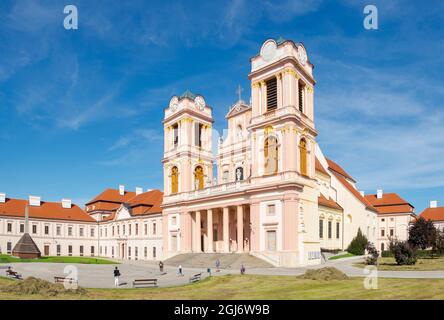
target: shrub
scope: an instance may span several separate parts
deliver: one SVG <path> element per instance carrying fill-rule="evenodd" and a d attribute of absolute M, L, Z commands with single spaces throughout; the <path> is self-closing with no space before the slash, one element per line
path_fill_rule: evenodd
<path fill-rule="evenodd" d="M 367 238 L 363 235 L 360 228 L 359 227 L 357 234 L 357 236 L 352 240 L 347 249 L 347 252 L 351 253 L 355 255 L 363 255 L 365 254 L 365 250 L 368 242 Z"/>
<path fill-rule="evenodd" d="M 430 256 L 434 257 L 436 256 L 440 256 L 444 254 L 444 233 L 438 230 L 436 230 L 433 236 L 432 243 L 432 248 L 430 252 Z"/>
<path fill-rule="evenodd" d="M 388 250 L 385 250 L 381 252 L 381 257 L 394 257 L 394 255 L 392 251 Z"/>
<path fill-rule="evenodd" d="M 367 265 L 377 265 L 378 258 L 379 256 L 379 252 L 371 242 L 368 242 L 366 249 L 369 255 L 370 256 L 366 257 L 365 261 Z"/>
<path fill-rule="evenodd" d="M 404 241 L 392 240 L 390 243 L 390 250 L 392 251 L 396 261 L 398 265 L 412 265 L 416 264 L 417 258 L 416 252 L 416 248 L 411 245 L 408 241 Z"/>
<path fill-rule="evenodd" d="M 420 217 L 412 224 L 409 230 L 409 237 L 408 241 L 411 246 L 425 250 L 426 249 L 433 246 L 433 243 L 436 236 L 436 228 L 431 220 L 426 220 L 422 217 Z"/>

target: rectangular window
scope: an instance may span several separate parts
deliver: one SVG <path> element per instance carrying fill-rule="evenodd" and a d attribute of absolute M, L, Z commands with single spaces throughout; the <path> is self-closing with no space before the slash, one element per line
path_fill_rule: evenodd
<path fill-rule="evenodd" d="M 156 256 L 156 247 L 153 247 L 153 257 L 155 260 Z"/>
<path fill-rule="evenodd" d="M 82 226 L 79 230 L 79 236 L 82 237 L 84 236 L 84 229 Z"/>
<path fill-rule="evenodd" d="M 138 226 L 139 226 L 136 222 L 135 227 L 135 235 L 137 236 L 139 231 L 137 230 L 139 229 Z"/>
<path fill-rule="evenodd" d="M 385 230 L 383 229 L 381 229 L 381 237 L 384 237 L 385 235 Z"/>
<path fill-rule="evenodd" d="M 199 123 L 195 123 L 194 130 L 195 128 L 195 140 L 194 142 L 195 146 L 201 147 L 202 145 L 202 131 L 203 125 Z"/>
<path fill-rule="evenodd" d="M 153 224 L 153 235 L 156 235 L 157 229 L 156 231 L 156 226 L 157 228 L 155 221 Z"/>
<path fill-rule="evenodd" d="M 147 258 L 147 247 L 144 247 L 144 257 Z"/>
<path fill-rule="evenodd" d="M 45 235 L 49 235 L 49 225 L 45 225 L 44 227 L 44 231 Z"/>
<path fill-rule="evenodd" d="M 107 254 L 107 248 L 106 245 L 104 251 L 105 249 L 105 257 Z"/>
<path fill-rule="evenodd" d="M 390 236 L 393 237 L 394 235 L 394 229 L 390 229 Z"/>
<path fill-rule="evenodd" d="M 105 227 L 105 237 L 107 237 L 107 227 Z"/>
<path fill-rule="evenodd" d="M 129 234 L 131 237 L 132 231 L 132 226 L 130 223 L 129 228 Z"/>
<path fill-rule="evenodd" d="M 322 239 L 323 239 L 323 228 L 324 222 L 321 218 L 319 221 L 319 238 Z"/>
<path fill-rule="evenodd" d="M 93 246 L 90 247 L 91 256 L 93 257 L 95 254 L 95 247 Z"/>
<path fill-rule="evenodd" d="M 32 225 L 32 232 L 33 234 L 37 234 L 37 225 Z"/>
<path fill-rule="evenodd" d="M 113 225 L 112 227 L 112 236 L 116 235 L 115 234 L 115 229 Z"/>
<path fill-rule="evenodd" d="M 90 235 L 92 238 L 95 237 L 95 228 L 91 228 L 90 231 Z"/>
<path fill-rule="evenodd" d="M 331 239 L 332 237 L 332 221 L 328 221 L 328 238 Z"/>
<path fill-rule="evenodd" d="M 336 238 L 339 239 L 340 237 L 340 223 L 338 222 L 336 222 Z"/>
<path fill-rule="evenodd" d="M 223 177 L 222 179 L 224 184 L 230 182 L 228 181 L 229 179 L 229 171 L 224 171 L 223 173 Z"/>
<path fill-rule="evenodd" d="M 148 233 L 148 226 L 146 223 L 144 226 L 144 234 L 147 235 Z"/>
<path fill-rule="evenodd" d="M 276 251 L 276 231 L 274 230 L 270 231 L 267 231 L 267 250 L 270 251 Z"/>
<path fill-rule="evenodd" d="M 298 89 L 299 97 L 298 104 L 299 110 L 300 112 L 304 112 L 304 104 L 305 84 L 301 82 L 299 82 L 299 91 Z"/>
<path fill-rule="evenodd" d="M 174 148 L 176 148 L 178 146 L 179 140 L 178 128 L 178 124 L 174 124 L 173 127 L 173 138 Z"/>
<path fill-rule="evenodd" d="M 178 217 L 174 216 L 172 218 L 172 224 L 174 227 L 177 223 L 177 218 Z"/>
<path fill-rule="evenodd" d="M 274 216 L 276 212 L 276 208 L 275 204 L 269 204 L 271 205 L 267 205 L 267 215 L 270 216 Z"/>
<path fill-rule="evenodd" d="M 112 248 L 111 252 L 112 250 L 112 258 L 114 258 L 114 246 L 110 247 Z"/>
<path fill-rule="evenodd" d="M 57 236 L 61 236 L 61 227 L 62 226 L 58 225 L 56 227 L 56 232 Z"/>
<path fill-rule="evenodd" d="M 12 223 L 8 222 L 7 225 L 7 232 L 10 233 L 12 232 Z"/>
<path fill-rule="evenodd" d="M 131 259 L 131 247 L 128 247 L 128 258 Z"/>
<path fill-rule="evenodd" d="M 68 236 L 72 236 L 72 226 L 69 226 L 68 229 Z"/>
<path fill-rule="evenodd" d="M 122 232 L 124 236 L 126 233 L 126 225 L 123 225 L 122 228 Z"/>
<path fill-rule="evenodd" d="M 20 224 L 20 233 L 24 233 L 24 224 Z"/>
<path fill-rule="evenodd" d="M 135 260 L 138 260 L 138 247 L 135 247 Z"/>
<path fill-rule="evenodd" d="M 61 254 L 61 245 L 57 245 L 56 248 L 56 252 L 57 256 L 60 256 Z"/>
<path fill-rule="evenodd" d="M 11 254 L 12 252 L 12 243 L 11 242 L 7 242 L 7 254 Z"/>
<path fill-rule="evenodd" d="M 267 111 L 273 110 L 277 108 L 277 78 L 273 78 L 267 81 L 266 82 L 266 89 L 267 107 Z"/>
<path fill-rule="evenodd" d="M 69 245 L 68 248 L 68 255 L 71 256 L 72 256 L 72 245 Z"/>
<path fill-rule="evenodd" d="M 84 247 L 82 246 L 80 246 L 80 256 L 83 256 L 84 254 Z"/>

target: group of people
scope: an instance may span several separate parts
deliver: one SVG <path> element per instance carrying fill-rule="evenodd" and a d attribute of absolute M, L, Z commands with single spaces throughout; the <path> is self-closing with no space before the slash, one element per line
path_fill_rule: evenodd
<path fill-rule="evenodd" d="M 114 275 L 114 282 L 115 286 L 120 286 L 119 279 L 121 275 L 120 270 L 116 266 L 113 273 Z M 220 272 L 220 269 L 221 263 L 219 259 L 216 259 L 215 264 L 216 272 Z M 183 268 L 181 264 L 178 267 L 177 275 L 180 276 L 184 276 Z M 164 264 L 161 260 L 159 263 L 159 270 L 161 274 L 164 274 Z M 242 275 L 246 273 L 246 269 L 244 265 L 242 263 L 241 265 L 240 272 Z M 211 268 L 208 268 L 207 270 L 209 274 L 210 276 L 211 274 Z"/>

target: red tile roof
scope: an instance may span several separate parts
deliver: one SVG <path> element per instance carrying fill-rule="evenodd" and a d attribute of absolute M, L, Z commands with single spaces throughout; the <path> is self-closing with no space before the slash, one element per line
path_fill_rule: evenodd
<path fill-rule="evenodd" d="M 333 161 L 327 158 L 326 158 L 330 170 L 334 171 L 335 173 L 339 174 L 355 183 L 356 182 L 343 168 Z"/>
<path fill-rule="evenodd" d="M 343 211 L 343 209 L 337 202 L 330 198 L 328 199 L 324 196 L 321 193 L 320 196 L 318 198 L 318 205 L 322 206 L 327 207 L 338 210 Z"/>
<path fill-rule="evenodd" d="M 71 208 L 63 208 L 61 203 L 49 202 L 41 202 L 41 206 L 29 206 L 29 217 L 37 219 L 46 219 L 65 220 L 89 222 L 97 222 L 79 207 L 77 205 L 73 204 Z M 5 203 L 0 203 L 0 216 L 21 217 L 25 217 L 25 208 L 28 203 L 28 200 L 14 199 L 7 198 Z"/>
<path fill-rule="evenodd" d="M 122 203 L 128 201 L 136 196 L 136 192 L 125 191 L 124 195 L 120 195 L 120 194 L 119 190 L 113 189 L 107 189 L 104 191 L 92 200 L 85 204 L 87 206 L 99 201 L 104 202 Z"/>
<path fill-rule="evenodd" d="M 395 193 L 384 193 L 381 199 L 378 199 L 376 194 L 366 195 L 365 197 L 376 209 L 380 214 L 401 213 L 412 213 L 412 215 L 414 211 L 414 207 L 412 205 Z"/>
<path fill-rule="evenodd" d="M 360 192 L 355 189 L 341 174 L 337 173 L 334 171 L 332 171 L 336 178 L 353 194 L 361 203 L 365 205 L 366 209 L 368 209 L 372 211 L 377 212 L 377 211 L 367 199 L 362 196 Z"/>
<path fill-rule="evenodd" d="M 320 172 L 326 175 L 329 175 L 326 170 L 325 170 L 320 162 L 316 156 L 315 161 L 315 170 Z"/>
<path fill-rule="evenodd" d="M 427 220 L 438 221 L 444 221 L 444 207 L 439 207 L 435 208 L 427 208 L 419 215 L 422 217 Z"/>

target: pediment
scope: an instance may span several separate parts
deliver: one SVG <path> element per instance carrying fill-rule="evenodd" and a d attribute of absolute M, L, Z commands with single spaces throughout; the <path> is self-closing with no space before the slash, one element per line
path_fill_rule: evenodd
<path fill-rule="evenodd" d="M 246 104 L 244 101 L 239 101 L 230 108 L 230 110 L 226 116 L 226 118 L 229 118 L 248 110 L 251 110 L 251 106 Z"/>

